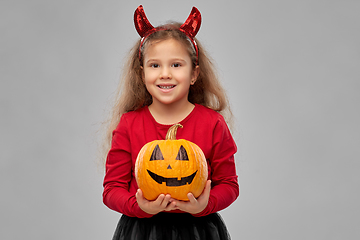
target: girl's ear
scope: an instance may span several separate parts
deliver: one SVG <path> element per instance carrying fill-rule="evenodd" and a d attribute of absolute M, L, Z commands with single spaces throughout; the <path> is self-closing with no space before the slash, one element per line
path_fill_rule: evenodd
<path fill-rule="evenodd" d="M 200 69 L 198 65 L 193 69 L 192 74 L 191 81 L 191 85 L 194 85 L 199 75 L 200 71 Z"/>

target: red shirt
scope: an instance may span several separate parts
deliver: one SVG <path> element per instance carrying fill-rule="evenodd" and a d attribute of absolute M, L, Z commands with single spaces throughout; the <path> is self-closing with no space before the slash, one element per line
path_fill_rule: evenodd
<path fill-rule="evenodd" d="M 104 184 L 103 201 L 109 208 L 131 217 L 151 217 L 152 215 L 146 213 L 140 209 L 136 200 L 135 195 L 138 188 L 135 178 L 134 171 L 134 167 L 138 152 L 145 144 L 154 140 L 164 140 L 170 125 L 163 125 L 156 122 L 146 106 L 141 109 L 123 114 L 119 124 L 113 133 L 112 145 L 107 157 Z M 237 180 L 234 158 L 237 149 L 234 141 L 222 115 L 212 110 L 201 105 L 195 104 L 193 111 L 183 120 L 179 123 L 184 127 L 177 130 L 177 139 L 185 139 L 198 145 L 202 150 L 208 162 L 208 167 L 209 177 L 212 181 L 212 186 L 207 207 L 201 212 L 193 216 L 204 216 L 221 210 L 229 206 L 239 196 L 239 186 Z M 176 212 L 182 212 L 178 210 Z"/>

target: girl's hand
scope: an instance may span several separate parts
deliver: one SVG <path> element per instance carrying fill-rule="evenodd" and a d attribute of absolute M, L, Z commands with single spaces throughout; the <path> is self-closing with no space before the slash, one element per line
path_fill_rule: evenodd
<path fill-rule="evenodd" d="M 138 189 L 135 195 L 139 206 L 143 211 L 149 214 L 156 214 L 162 211 L 170 211 L 175 209 L 176 208 L 175 204 L 176 203 L 172 201 L 170 194 L 164 195 L 165 194 L 160 194 L 156 200 L 152 201 L 147 200 L 143 195 L 142 190 Z"/>
<path fill-rule="evenodd" d="M 210 194 L 211 186 L 211 180 L 207 180 L 205 188 L 202 194 L 196 199 L 193 195 L 192 193 L 188 193 L 187 195 L 190 201 L 183 201 L 175 200 L 175 199 L 172 201 L 176 202 L 176 209 L 178 209 L 191 214 L 196 214 L 202 212 L 206 207 L 207 206 Z"/>

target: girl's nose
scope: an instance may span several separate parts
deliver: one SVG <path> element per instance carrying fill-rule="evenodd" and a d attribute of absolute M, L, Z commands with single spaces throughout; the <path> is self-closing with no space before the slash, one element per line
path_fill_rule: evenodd
<path fill-rule="evenodd" d="M 169 68 L 165 67 L 164 67 L 161 72 L 160 77 L 160 79 L 170 79 L 171 77 L 171 73 Z"/>

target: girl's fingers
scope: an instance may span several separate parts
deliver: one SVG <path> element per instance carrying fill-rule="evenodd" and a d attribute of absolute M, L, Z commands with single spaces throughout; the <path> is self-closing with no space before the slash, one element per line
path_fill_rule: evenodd
<path fill-rule="evenodd" d="M 189 201 L 185 202 L 174 199 L 168 194 L 160 194 L 155 201 L 149 201 L 144 198 L 142 191 L 138 189 L 135 195 L 139 205 L 141 209 L 148 213 L 155 214 L 161 211 L 169 211 L 179 209 L 191 213 L 197 213 L 203 210 L 206 206 L 209 198 L 211 186 L 211 182 L 209 179 L 206 184 L 205 188 L 202 194 L 196 199 L 192 193 L 187 194 Z"/>
<path fill-rule="evenodd" d="M 192 193 L 188 193 L 187 196 L 190 202 L 190 203 L 195 204 L 197 203 L 197 201 L 193 194 Z"/>
<path fill-rule="evenodd" d="M 178 209 L 194 214 L 198 213 L 204 210 L 208 203 L 208 201 L 210 194 L 211 186 L 211 182 L 209 179 L 206 183 L 206 184 L 205 188 L 202 194 L 196 199 L 192 193 L 188 193 L 187 196 L 189 200 L 190 201 L 180 201 L 172 200 L 177 203 L 176 204 L 176 209 Z"/>
<path fill-rule="evenodd" d="M 168 193 L 167 196 L 166 194 L 161 204 L 163 208 L 166 208 L 170 201 L 171 197 Z"/>
<path fill-rule="evenodd" d="M 174 201 L 170 203 L 169 203 L 164 210 L 165 211 L 169 211 L 178 209 L 176 205 L 176 202 Z"/>
<path fill-rule="evenodd" d="M 205 191 L 206 191 L 208 195 L 210 195 L 211 185 L 211 180 L 208 180 L 205 187 Z"/>
<path fill-rule="evenodd" d="M 136 198 L 139 203 L 139 201 L 143 202 L 144 196 L 143 198 L 142 191 L 139 189 L 138 189 L 135 195 Z"/>
<path fill-rule="evenodd" d="M 160 206 L 162 203 L 165 197 L 165 195 L 164 194 L 160 194 L 156 200 L 153 202 L 158 206 Z"/>
<path fill-rule="evenodd" d="M 198 200 L 200 200 L 204 199 L 208 200 L 209 196 L 210 196 L 211 184 L 211 180 L 208 180 L 206 183 L 203 193 L 199 196 Z"/>

